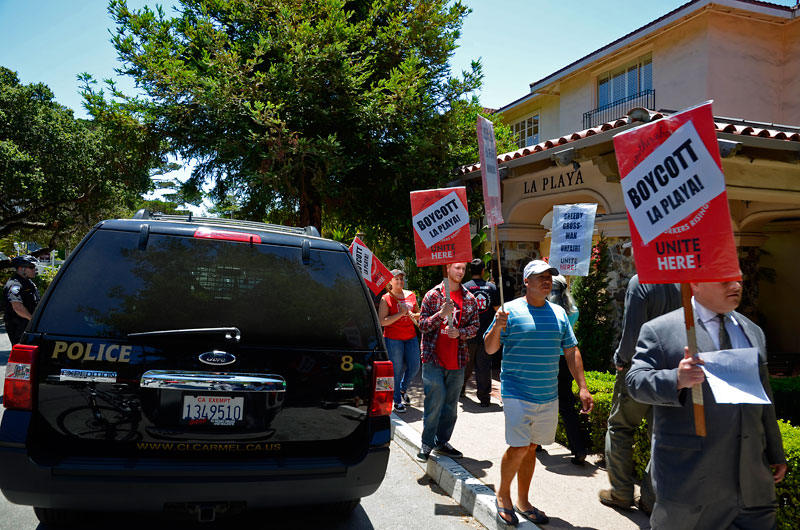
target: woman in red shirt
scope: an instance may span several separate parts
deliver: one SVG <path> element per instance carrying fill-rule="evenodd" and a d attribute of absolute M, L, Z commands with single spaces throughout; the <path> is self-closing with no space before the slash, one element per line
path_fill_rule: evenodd
<path fill-rule="evenodd" d="M 393 278 L 387 286 L 387 292 L 381 299 L 378 311 L 379 320 L 382 326 L 388 353 L 394 367 L 394 410 L 399 413 L 406 412 L 406 404 L 411 403 L 407 393 L 407 389 L 410 382 L 417 374 L 420 368 L 420 351 L 415 326 L 419 316 L 419 309 L 414 292 L 403 289 L 405 273 L 398 268 L 391 271 Z"/>

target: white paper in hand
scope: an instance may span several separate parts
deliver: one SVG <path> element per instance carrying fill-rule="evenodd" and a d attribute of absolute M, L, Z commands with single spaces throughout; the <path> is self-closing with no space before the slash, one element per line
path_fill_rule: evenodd
<path fill-rule="evenodd" d="M 758 363 L 758 350 L 754 347 L 708 352 L 699 352 L 698 356 L 705 362 L 701 366 L 717 403 L 740 404 L 769 404 L 770 402 L 765 392 L 759 376 Z"/>

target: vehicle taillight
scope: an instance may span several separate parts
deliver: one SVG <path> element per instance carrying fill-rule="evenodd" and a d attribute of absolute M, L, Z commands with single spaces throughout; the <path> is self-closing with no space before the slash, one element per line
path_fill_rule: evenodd
<path fill-rule="evenodd" d="M 383 416 L 391 414 L 393 403 L 394 383 L 393 364 L 389 361 L 374 361 L 373 392 L 372 403 L 369 416 Z"/>
<path fill-rule="evenodd" d="M 6 409 L 25 410 L 32 411 L 33 401 L 33 369 L 35 356 L 38 346 L 22 345 L 18 344 L 13 346 L 6 368 L 3 396 L 3 405 Z"/>
<path fill-rule="evenodd" d="M 194 238 L 199 238 L 225 240 L 233 241 L 248 242 L 252 244 L 261 244 L 261 237 L 256 234 L 252 234 L 234 231 L 213 229 L 202 227 L 196 230 L 193 235 Z"/>

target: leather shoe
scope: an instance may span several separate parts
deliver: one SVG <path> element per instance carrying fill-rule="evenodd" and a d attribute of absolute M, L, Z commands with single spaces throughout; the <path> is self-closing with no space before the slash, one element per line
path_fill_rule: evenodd
<path fill-rule="evenodd" d="M 626 500 L 618 498 L 613 494 L 611 489 L 603 489 L 598 492 L 598 496 L 601 503 L 608 506 L 620 508 L 626 510 L 631 510 L 633 505 L 633 500 Z"/>

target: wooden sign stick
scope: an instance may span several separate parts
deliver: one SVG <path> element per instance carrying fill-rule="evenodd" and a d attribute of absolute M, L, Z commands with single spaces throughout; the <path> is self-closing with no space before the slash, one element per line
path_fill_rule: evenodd
<path fill-rule="evenodd" d="M 449 276 L 447 270 L 448 265 L 443 265 L 444 283 L 445 290 L 446 302 L 450 302 L 450 297 Z M 453 316 L 452 312 L 447 318 L 447 325 L 452 327 L 453 321 Z"/>
<path fill-rule="evenodd" d="M 691 302 L 692 295 L 689 283 L 681 283 L 681 291 L 687 335 L 688 353 L 693 356 L 697 354 L 696 330 L 694 324 L 693 310 Z M 702 389 L 702 384 L 697 384 L 691 387 L 696 434 L 702 437 L 706 437 L 706 425 L 704 413 L 704 409 Z"/>
<path fill-rule="evenodd" d="M 498 266 L 499 284 L 499 289 L 501 304 L 500 310 L 504 311 L 503 279 L 502 275 L 501 258 L 499 247 L 499 240 L 497 228 L 497 225 L 493 225 L 494 231 L 494 237 L 496 248 L 497 262 Z"/>

